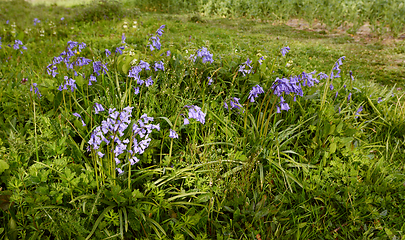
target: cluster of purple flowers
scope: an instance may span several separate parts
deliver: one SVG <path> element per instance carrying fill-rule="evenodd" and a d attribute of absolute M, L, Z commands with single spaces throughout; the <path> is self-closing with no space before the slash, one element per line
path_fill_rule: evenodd
<path fill-rule="evenodd" d="M 71 90 L 71 92 L 74 92 L 75 88 L 76 90 L 77 88 L 75 81 L 75 80 L 72 79 L 67 76 L 65 76 L 64 79 L 65 79 L 65 83 L 59 86 L 58 90 L 60 91 L 67 90 L 69 89 L 66 87 L 70 86 Z"/>
<path fill-rule="evenodd" d="M 239 66 L 239 70 L 237 70 L 243 74 L 244 77 L 246 74 L 250 74 L 252 71 L 253 67 L 250 64 L 253 62 L 248 58 L 247 57 L 247 61 L 243 63 L 243 64 Z"/>
<path fill-rule="evenodd" d="M 106 65 L 108 64 L 103 64 L 99 61 L 95 61 L 97 62 L 93 62 L 93 72 L 97 74 L 98 77 L 100 75 L 100 71 L 103 70 L 102 73 L 106 74 L 108 70 L 108 69 Z"/>
<path fill-rule="evenodd" d="M 265 93 L 264 92 L 263 88 L 259 85 L 257 85 L 252 88 L 252 89 L 249 93 L 248 99 L 249 97 L 250 102 L 254 102 L 255 100 L 255 98 L 257 98 L 259 94 Z"/>
<path fill-rule="evenodd" d="M 355 115 L 356 115 L 355 118 L 358 118 L 358 115 L 360 115 L 360 113 L 363 109 L 363 106 L 360 106 L 356 112 Z"/>
<path fill-rule="evenodd" d="M 126 49 L 125 48 L 126 42 L 125 43 L 126 37 L 124 33 L 122 34 L 121 43 L 125 45 L 118 47 L 117 47 L 115 52 L 117 53 L 115 54 L 122 54 L 122 50 Z M 107 57 L 112 53 L 107 49 L 106 48 L 106 53 Z"/>
<path fill-rule="evenodd" d="M 201 58 L 203 63 L 204 63 L 208 62 L 213 63 L 213 54 L 210 53 L 206 47 L 202 47 L 201 49 L 197 50 L 197 51 L 196 55 L 190 55 L 190 59 L 191 59 L 195 62 L 199 56 L 200 59 Z"/>
<path fill-rule="evenodd" d="M 90 64 L 92 60 L 84 58 L 85 57 L 79 57 L 75 60 L 70 59 L 77 53 L 80 53 L 86 46 L 84 42 L 80 43 L 72 41 L 68 41 L 66 49 L 58 56 L 53 59 L 52 63 L 47 66 L 47 70 L 48 74 L 53 76 L 54 77 L 59 73 L 55 72 L 58 70 L 57 65 L 63 62 L 66 66 L 68 70 L 70 70 L 68 69 L 74 70 L 74 66 L 82 67 L 82 66 Z M 78 75 L 76 71 L 74 71 L 75 76 L 77 76 Z"/>
<path fill-rule="evenodd" d="M 35 22 L 32 24 L 37 25 L 35 24 L 42 22 L 37 18 L 36 17 L 33 21 Z"/>
<path fill-rule="evenodd" d="M 156 30 L 156 35 L 150 38 L 151 44 L 147 45 L 149 46 L 151 51 L 153 51 L 155 49 L 160 50 L 161 48 L 160 38 L 163 34 L 164 33 L 163 29 L 165 28 L 165 25 L 161 25 L 157 31 Z"/>
<path fill-rule="evenodd" d="M 136 80 L 138 85 L 142 85 L 145 81 L 140 78 L 140 74 L 143 69 L 148 70 L 150 70 L 150 66 L 149 63 L 145 62 L 142 59 L 139 64 L 137 66 L 133 66 L 130 70 L 128 76 L 135 79 Z M 149 86 L 153 84 L 152 78 L 150 76 L 147 80 L 146 85 Z"/>
<path fill-rule="evenodd" d="M 203 112 L 202 112 L 200 107 L 193 105 L 189 106 L 189 105 L 184 106 L 187 107 L 189 109 L 188 116 L 189 119 L 194 119 L 198 121 L 203 124 L 205 124 L 205 118 L 206 114 Z M 188 123 L 188 119 L 186 117 L 187 121 Z"/>
<path fill-rule="evenodd" d="M 135 154 L 142 155 L 151 142 L 150 135 L 153 129 L 160 131 L 160 127 L 159 124 L 155 125 L 148 122 L 153 122 L 154 118 L 149 117 L 145 114 L 141 116 L 137 123 L 133 124 L 131 138 L 122 140 L 120 139 L 125 135 L 124 131 L 127 129 L 131 122 L 132 112 L 133 107 L 125 107 L 122 112 L 117 111 L 115 109 L 109 109 L 109 115 L 107 119 L 103 121 L 100 126 L 97 126 L 91 135 L 89 142 L 89 149 L 95 150 L 98 156 L 101 158 L 105 155 L 102 151 L 103 146 L 108 145 L 112 148 L 112 152 L 107 154 L 113 154 L 117 170 L 119 174 L 123 173 L 122 167 L 128 164 L 135 165 L 139 160 Z M 121 163 L 126 154 L 128 162 L 124 164 Z M 101 145 L 104 141 L 105 145 Z M 98 104 L 96 107 L 100 107 Z M 117 166 L 123 164 L 119 167 Z"/>
<path fill-rule="evenodd" d="M 240 99 L 235 97 L 233 97 L 230 101 L 230 105 L 231 109 L 236 108 L 234 109 L 238 109 L 240 110 L 242 106 L 239 102 Z M 229 110 L 228 104 L 225 101 L 224 103 L 224 107 Z"/>
<path fill-rule="evenodd" d="M 155 72 L 156 71 L 160 70 L 164 71 L 164 63 L 161 61 L 157 62 L 155 62 L 154 67 Z"/>
<path fill-rule="evenodd" d="M 20 49 L 20 45 L 21 47 L 21 49 L 26 50 L 27 48 L 28 47 L 24 46 L 23 45 L 22 41 L 21 41 L 17 39 L 16 38 L 14 45 L 13 44 L 13 49 L 17 50 Z M 23 54 L 22 50 L 21 52 L 20 50 L 21 54 Z"/>
<path fill-rule="evenodd" d="M 211 77 L 208 77 L 208 85 L 210 85 L 214 82 L 213 81 Z"/>
<path fill-rule="evenodd" d="M 331 73 L 331 79 L 337 78 L 341 77 L 340 76 L 341 69 L 339 67 L 343 64 L 342 61 L 343 60 L 345 59 L 345 56 L 343 56 L 337 60 Z M 333 71 L 337 71 L 336 73 Z"/>

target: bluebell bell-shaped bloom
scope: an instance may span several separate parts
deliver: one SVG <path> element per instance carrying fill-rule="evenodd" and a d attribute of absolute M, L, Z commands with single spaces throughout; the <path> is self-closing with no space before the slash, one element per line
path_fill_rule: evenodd
<path fill-rule="evenodd" d="M 258 61 L 259 64 L 262 65 L 262 62 L 265 60 L 263 56 L 259 58 Z"/>
<path fill-rule="evenodd" d="M 37 83 L 33 83 L 30 89 L 31 92 L 34 91 L 35 95 L 36 93 L 39 99 L 42 95 L 39 91 L 38 86 L 37 88 Z"/>
<path fill-rule="evenodd" d="M 150 70 L 150 64 L 142 60 L 140 60 L 139 67 L 141 67 L 141 68 L 146 70 Z"/>
<path fill-rule="evenodd" d="M 161 25 L 163 26 L 160 26 L 158 30 L 157 29 L 156 33 L 158 36 L 162 36 L 164 32 L 164 30 L 163 30 L 165 27 L 165 25 Z"/>
<path fill-rule="evenodd" d="M 100 75 L 100 71 L 103 70 L 103 73 L 106 74 L 108 70 L 107 66 L 105 65 L 107 64 L 103 64 L 99 61 L 95 61 L 97 62 L 93 62 L 93 72 L 97 74 L 98 77 Z"/>
<path fill-rule="evenodd" d="M 97 80 L 95 76 L 91 75 L 90 74 L 89 81 L 88 85 L 91 86 L 92 84 L 92 82 L 97 82 Z"/>
<path fill-rule="evenodd" d="M 108 58 L 111 54 L 111 52 L 107 49 L 105 49 L 105 53 Z"/>
<path fill-rule="evenodd" d="M 0 49 L 2 49 L 1 44 L 2 46 L 1 38 L 0 36 Z"/>
<path fill-rule="evenodd" d="M 331 73 L 331 79 L 337 78 L 341 77 L 340 76 L 341 69 L 339 67 L 343 64 L 342 61 L 343 60 L 345 59 L 345 56 L 343 56 L 337 60 Z M 336 73 L 334 72 L 337 71 Z"/>
<path fill-rule="evenodd" d="M 188 117 L 190 119 L 194 119 L 202 123 L 203 124 L 205 124 L 205 118 L 206 114 L 203 112 L 202 112 L 200 107 L 194 105 L 188 106 L 186 104 L 185 108 L 186 106 L 189 110 Z"/>
<path fill-rule="evenodd" d="M 313 76 L 317 73 L 316 72 L 316 71 L 309 73 L 302 72 L 304 73 L 301 74 L 302 84 L 304 86 L 313 87 L 314 85 L 319 83 L 319 80 L 315 77 Z M 321 72 L 320 74 L 322 74 Z M 319 77 L 319 74 L 318 75 Z"/>
<path fill-rule="evenodd" d="M 123 44 L 126 44 L 125 39 L 126 41 L 126 38 L 125 33 L 122 33 L 121 41 L 122 39 L 121 43 Z"/>
<path fill-rule="evenodd" d="M 208 84 L 209 85 L 210 85 L 214 82 L 213 81 L 211 77 L 208 77 L 208 81 L 209 79 Z"/>
<path fill-rule="evenodd" d="M 148 87 L 152 85 L 153 85 L 153 81 L 151 76 L 145 80 L 145 84 L 147 88 Z"/>
<path fill-rule="evenodd" d="M 203 63 L 204 63 L 208 62 L 213 63 L 214 59 L 213 61 L 213 54 L 210 53 L 206 47 L 202 47 L 201 49 L 197 50 L 197 52 L 196 56 L 201 58 Z"/>
<path fill-rule="evenodd" d="M 175 139 L 173 138 L 178 138 L 179 137 L 177 133 L 172 129 L 170 129 L 169 137 Z"/>
<path fill-rule="evenodd" d="M 161 61 L 157 62 L 155 62 L 154 67 L 155 72 L 156 71 L 160 70 L 164 71 L 164 63 Z"/>
<path fill-rule="evenodd" d="M 349 93 L 347 101 L 349 102 L 351 98 L 352 94 L 353 93 Z"/>
<path fill-rule="evenodd" d="M 254 102 L 255 100 L 255 98 L 257 98 L 259 94 L 265 93 L 264 92 L 263 88 L 259 85 L 257 85 L 252 88 L 252 89 L 249 93 L 248 100 L 249 98 L 250 102 Z"/>
<path fill-rule="evenodd" d="M 80 114 L 76 113 L 73 113 L 73 116 L 80 118 L 83 126 L 87 126 L 86 125 L 82 118 Z"/>
<path fill-rule="evenodd" d="M 239 70 L 237 71 L 242 72 L 243 76 L 247 75 L 245 74 L 250 74 L 253 68 L 250 64 L 253 62 L 248 58 L 247 57 L 247 61 L 243 63 L 243 64 L 239 66 Z"/>
<path fill-rule="evenodd" d="M 134 87 L 134 92 L 137 96 L 138 95 L 140 90 L 139 87 Z"/>
<path fill-rule="evenodd" d="M 289 52 L 290 48 L 291 47 L 286 46 L 288 47 L 284 47 L 280 50 L 281 52 L 283 57 Z"/>
<path fill-rule="evenodd" d="M 363 109 L 363 106 L 360 106 L 356 112 L 355 115 L 356 115 L 355 118 L 358 118 L 358 115 L 360 115 L 360 113 Z"/>
<path fill-rule="evenodd" d="M 37 25 L 36 24 L 41 22 L 38 18 L 34 18 L 34 22 L 33 25 Z"/>
<path fill-rule="evenodd" d="M 101 104 L 97 103 L 96 104 L 95 102 L 94 107 L 95 114 L 99 114 L 101 112 L 105 110 Z"/>
<path fill-rule="evenodd" d="M 380 96 L 377 101 L 377 103 L 381 103 L 382 102 L 382 98 Z"/>

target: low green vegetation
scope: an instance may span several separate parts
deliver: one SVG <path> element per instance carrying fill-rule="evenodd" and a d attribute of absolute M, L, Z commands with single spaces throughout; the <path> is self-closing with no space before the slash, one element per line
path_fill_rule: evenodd
<path fill-rule="evenodd" d="M 219 1 L 211 6 L 210 18 L 193 12 L 196 6 L 208 6 L 209 2 L 160 2 L 156 6 L 104 1 L 66 8 L 56 5 L 32 5 L 22 1 L 4 1 L 0 6 L 0 239 L 405 239 L 405 189 L 404 162 L 405 105 L 403 100 L 405 48 L 404 40 L 362 37 L 350 34 L 299 30 L 266 18 L 254 19 L 234 18 L 244 16 L 241 5 L 223 19 Z M 304 17 L 310 13 L 303 6 L 317 3 L 321 10 L 323 5 L 315 1 L 295 8 Z M 160 13 L 162 6 L 173 8 L 178 14 Z"/>

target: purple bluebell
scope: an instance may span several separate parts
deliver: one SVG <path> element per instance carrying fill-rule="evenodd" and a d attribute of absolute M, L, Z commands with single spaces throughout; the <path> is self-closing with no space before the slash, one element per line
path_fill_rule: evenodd
<path fill-rule="evenodd" d="M 87 126 L 86 125 L 82 118 L 80 114 L 76 113 L 73 113 L 73 116 L 80 118 L 83 126 Z"/>
<path fill-rule="evenodd" d="M 264 92 L 264 91 L 262 87 L 258 85 L 257 85 L 252 88 L 252 89 L 249 93 L 248 100 L 249 98 L 250 102 L 254 102 L 255 100 L 255 98 L 257 98 L 259 94 L 265 93 Z"/>
<path fill-rule="evenodd" d="M 335 98 L 336 99 L 338 95 L 338 91 L 336 91 Z"/>
<path fill-rule="evenodd" d="M 205 118 L 206 114 L 203 112 L 202 112 L 200 107 L 194 105 L 188 106 L 187 105 L 185 106 L 189 109 L 188 118 L 190 119 L 194 119 L 202 123 L 203 124 L 205 124 Z"/>
<path fill-rule="evenodd" d="M 349 102 L 351 98 L 352 94 L 353 93 L 349 93 L 347 100 Z"/>
<path fill-rule="evenodd" d="M 38 18 L 34 18 L 34 23 L 32 24 L 36 25 L 36 24 L 41 22 Z"/>
<path fill-rule="evenodd" d="M 148 87 L 152 85 L 153 85 L 153 81 L 151 76 L 145 80 L 145 84 L 147 88 Z"/>
<path fill-rule="evenodd" d="M 79 66 L 80 67 L 90 64 L 90 62 L 93 60 L 89 59 L 88 59 L 84 57 L 78 57 L 74 63 L 75 66 Z"/>
<path fill-rule="evenodd" d="M 178 138 L 179 137 L 177 133 L 172 129 L 170 129 L 169 137 L 175 139 L 173 138 Z"/>
<path fill-rule="evenodd" d="M 95 114 L 99 114 L 99 112 L 101 112 L 105 110 L 101 104 L 97 103 L 96 104 L 95 102 L 94 107 Z"/>
<path fill-rule="evenodd" d="M 261 66 L 264 60 L 265 60 L 263 56 L 259 58 L 258 61 L 258 62 Z"/>
<path fill-rule="evenodd" d="M 20 48 L 20 44 L 22 46 L 21 49 L 27 50 L 25 49 L 28 49 L 24 46 L 23 45 L 22 41 L 21 41 L 17 39 L 15 41 L 15 45 L 14 43 L 13 48 L 16 50 L 20 49 Z"/>
<path fill-rule="evenodd" d="M 209 85 L 210 85 L 214 82 L 213 81 L 211 77 L 208 77 L 208 81 L 209 79 L 208 84 Z"/>
<path fill-rule="evenodd" d="M 139 67 L 141 67 L 141 68 L 146 70 L 150 70 L 150 64 L 142 60 L 140 60 Z"/>
<path fill-rule="evenodd" d="M 354 81 L 353 72 L 352 73 L 351 69 L 349 73 L 352 80 L 353 81 Z"/>
<path fill-rule="evenodd" d="M 139 89 L 140 91 L 139 87 L 134 87 L 134 92 L 136 95 L 139 94 Z"/>
<path fill-rule="evenodd" d="M 123 52 L 121 51 L 125 49 L 125 46 L 119 46 L 121 47 L 117 47 L 115 52 L 118 54 L 122 54 Z"/>
<path fill-rule="evenodd" d="M 111 54 L 111 52 L 107 49 L 105 49 L 105 53 L 108 58 Z"/>
<path fill-rule="evenodd" d="M 171 54 L 171 51 L 169 49 L 166 53 L 166 54 L 168 58 Z"/>
<path fill-rule="evenodd" d="M 37 83 L 33 83 L 30 89 L 31 92 L 34 91 L 35 95 L 36 93 L 39 99 L 42 95 L 39 91 L 38 86 L 37 88 Z"/>
<path fill-rule="evenodd" d="M 247 61 L 243 63 L 243 64 L 239 66 L 239 70 L 237 71 L 242 72 L 243 76 L 247 75 L 245 74 L 250 74 L 253 68 L 250 64 L 253 62 L 248 58 L 247 57 Z"/>
<path fill-rule="evenodd" d="M 345 59 L 345 56 L 343 56 L 337 60 L 331 73 L 331 79 L 337 78 L 341 77 L 340 76 L 341 69 L 339 67 L 343 64 L 342 61 L 343 60 Z M 337 71 L 336 73 L 333 71 Z"/>
<path fill-rule="evenodd" d="M 331 89 L 329 90 L 333 90 L 334 88 L 333 84 L 330 84 L 329 88 Z"/>
<path fill-rule="evenodd" d="M 240 99 L 235 97 L 233 97 L 230 101 L 231 110 L 233 108 L 237 109 L 241 109 L 241 104 L 239 102 Z"/>
<path fill-rule="evenodd" d="M 162 36 L 164 32 L 164 30 L 163 30 L 165 27 L 165 25 L 161 25 L 163 26 L 160 26 L 158 30 L 157 29 L 156 33 L 158 36 Z"/>
<path fill-rule="evenodd" d="M 380 96 L 377 101 L 377 103 L 381 103 L 382 102 L 382 98 Z"/>
<path fill-rule="evenodd" d="M 155 72 L 156 71 L 160 70 L 164 71 L 164 63 L 161 61 L 157 62 L 155 62 L 154 67 Z"/>
<path fill-rule="evenodd" d="M 196 56 L 201 58 L 202 59 L 202 63 L 204 63 L 208 62 L 213 63 L 214 59 L 213 61 L 213 54 L 210 53 L 206 47 L 202 47 L 202 48 L 198 50 Z"/>
<path fill-rule="evenodd" d="M 117 171 L 119 175 L 121 175 L 125 172 L 120 168 L 116 168 Z"/>
<path fill-rule="evenodd" d="M 188 118 L 184 118 L 183 124 L 186 125 L 190 124 L 189 123 L 189 119 Z"/>
<path fill-rule="evenodd" d="M 329 78 L 329 76 L 327 74 L 320 72 L 318 75 L 320 79 L 320 80 Z"/>
<path fill-rule="evenodd" d="M 356 112 L 355 115 L 356 115 L 355 118 L 358 118 L 358 115 L 360 115 L 360 113 L 363 109 L 363 106 L 360 106 Z"/>
<path fill-rule="evenodd" d="M 107 66 L 105 65 L 107 64 L 103 64 L 99 61 L 95 61 L 97 62 L 93 62 L 93 72 L 97 74 L 97 76 L 100 75 L 100 71 L 103 70 L 103 73 L 106 74 L 108 70 Z"/>
<path fill-rule="evenodd" d="M 290 48 L 291 47 L 286 46 L 288 47 L 284 47 L 280 50 L 281 52 L 283 57 L 289 52 Z"/>
<path fill-rule="evenodd" d="M 312 77 L 316 74 L 316 71 L 312 71 L 314 72 L 308 73 L 303 72 L 300 77 L 300 78 L 302 81 L 302 85 L 304 86 L 313 87 L 314 85 L 319 83 L 319 81 L 316 77 Z M 320 74 L 322 74 L 321 72 Z M 318 75 L 319 77 L 319 74 Z"/>
<path fill-rule="evenodd" d="M 91 75 L 90 74 L 89 81 L 88 85 L 91 86 L 92 84 L 92 82 L 97 82 L 97 80 L 95 76 Z"/>
<path fill-rule="evenodd" d="M 121 41 L 122 39 L 121 43 L 123 44 L 126 44 L 125 39 L 126 41 L 126 37 L 124 32 L 122 35 Z"/>
<path fill-rule="evenodd" d="M 2 49 L 1 44 L 2 46 L 1 38 L 0 36 L 0 49 Z"/>

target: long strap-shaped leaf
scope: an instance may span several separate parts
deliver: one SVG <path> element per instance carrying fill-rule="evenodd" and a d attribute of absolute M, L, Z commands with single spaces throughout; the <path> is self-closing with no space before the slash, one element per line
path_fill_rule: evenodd
<path fill-rule="evenodd" d="M 104 217 L 106 213 L 112 209 L 112 208 L 116 206 L 113 205 L 112 206 L 108 206 L 102 213 L 96 221 L 91 232 L 90 233 L 86 238 L 85 240 L 91 239 L 90 238 L 93 234 Z"/>

